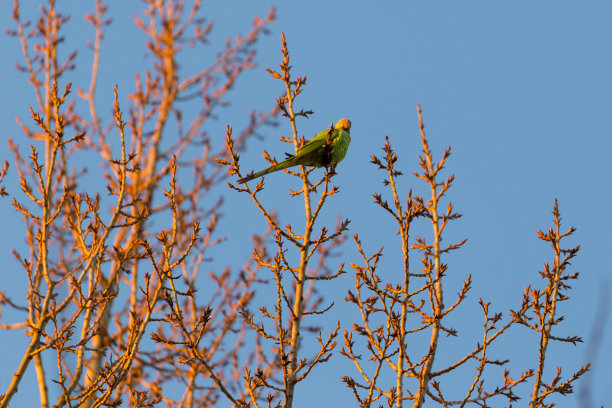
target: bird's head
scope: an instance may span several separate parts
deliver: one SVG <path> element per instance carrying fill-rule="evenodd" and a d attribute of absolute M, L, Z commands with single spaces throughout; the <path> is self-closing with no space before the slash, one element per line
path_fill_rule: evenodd
<path fill-rule="evenodd" d="M 338 121 L 335 126 L 335 129 L 343 129 L 347 130 L 350 129 L 351 125 L 351 121 L 345 118 L 343 118 Z"/>

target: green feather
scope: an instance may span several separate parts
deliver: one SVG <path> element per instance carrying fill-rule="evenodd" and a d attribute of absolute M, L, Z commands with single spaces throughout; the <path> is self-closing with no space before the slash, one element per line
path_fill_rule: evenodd
<path fill-rule="evenodd" d="M 319 133 L 297 150 L 296 155 L 292 155 L 282 162 L 278 163 L 258 172 L 238 180 L 238 183 L 245 183 L 251 180 L 276 171 L 299 165 L 319 167 L 327 167 L 334 166 L 344 159 L 350 143 L 350 134 L 351 122 L 347 119 L 342 119 L 338 121 L 329 137 L 329 145 L 328 140 L 329 130 L 325 130 Z"/>

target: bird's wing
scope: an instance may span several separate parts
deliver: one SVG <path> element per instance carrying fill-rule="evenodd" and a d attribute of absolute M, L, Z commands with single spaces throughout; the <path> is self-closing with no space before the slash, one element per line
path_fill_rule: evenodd
<path fill-rule="evenodd" d="M 305 144 L 298 150 L 297 155 L 304 156 L 302 155 L 307 155 L 313 151 L 317 150 L 327 142 L 327 135 L 330 130 L 326 130 L 321 132 L 316 135 L 309 141 Z M 339 133 L 337 130 L 334 130 L 330 136 L 330 142 L 334 140 L 338 137 Z"/>

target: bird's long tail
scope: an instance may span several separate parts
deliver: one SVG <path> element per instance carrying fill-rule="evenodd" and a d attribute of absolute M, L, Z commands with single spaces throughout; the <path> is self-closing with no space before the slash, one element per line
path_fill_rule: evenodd
<path fill-rule="evenodd" d="M 277 164 L 271 166 L 265 169 L 253 174 L 240 179 L 237 182 L 241 184 L 245 183 L 249 181 L 267 174 L 291 167 L 297 165 L 294 161 L 295 156 L 292 156 L 284 161 Z"/>

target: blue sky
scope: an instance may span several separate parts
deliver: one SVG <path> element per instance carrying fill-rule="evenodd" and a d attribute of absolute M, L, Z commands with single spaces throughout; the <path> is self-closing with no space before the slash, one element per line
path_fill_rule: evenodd
<path fill-rule="evenodd" d="M 306 138 L 344 116 L 352 120 L 352 142 L 346 160 L 339 166 L 336 181 L 342 193 L 327 206 L 325 219 L 333 222 L 338 214 L 352 219 L 350 234 L 358 233 L 369 252 L 385 247 L 384 265 L 391 275 L 402 256 L 393 225 L 388 216 L 371 202 L 374 191 L 390 197 L 381 182 L 383 175 L 368 161 L 371 153 L 380 153 L 387 135 L 400 157 L 401 190 L 405 195 L 410 188 L 423 195 L 426 187 L 413 176 L 420 150 L 416 105 L 421 104 L 428 138 L 437 158 L 449 144 L 453 148 L 446 175 L 455 174 L 456 182 L 448 197 L 464 217 L 449 227 L 449 239 L 469 238 L 465 247 L 449 258 L 449 293 L 454 293 L 468 274 L 473 274 L 474 286 L 464 308 L 457 313 L 455 327 L 468 326 L 479 297 L 492 302 L 492 307 L 507 314 L 509 308 L 518 308 L 525 284 L 542 285 L 537 272 L 553 253 L 536 235 L 536 230 L 551 227 L 554 198 L 558 198 L 565 227 L 576 226 L 578 230 L 567 245 L 582 245 L 572 268 L 582 274 L 571 290 L 572 301 L 560 306 L 567 319 L 558 327 L 559 335 L 580 335 L 586 343 L 552 347 L 547 369 L 562 365 L 566 374 L 576 371 L 583 362 L 600 287 L 611 284 L 610 267 L 604 255 L 609 252 L 612 219 L 606 215 L 610 208 L 612 165 L 608 155 L 611 147 L 612 69 L 612 3 L 603 1 L 579 2 L 559 1 L 371 2 L 333 1 L 287 2 L 214 0 L 205 3 L 204 14 L 216 20 L 212 51 L 229 35 L 247 31 L 254 14 L 265 15 L 272 4 L 277 6 L 277 19 L 259 45 L 258 67 L 241 78 L 232 94 L 232 104 L 209 129 L 221 135 L 226 124 L 239 128 L 246 123 L 250 109 L 269 109 L 282 90 L 281 83 L 269 77 L 263 67 L 276 68 L 280 62 L 280 32 L 287 36 L 295 74 L 308 76 L 308 87 L 298 100 L 298 106 L 316 111 L 310 119 L 297 122 Z M 112 88 L 116 82 L 123 96 L 132 90 L 134 73 L 143 70 L 142 38 L 131 22 L 137 8 L 111 3 L 110 14 L 115 20 L 103 46 L 98 105 L 107 104 L 106 115 L 110 116 Z M 2 142 L 9 136 L 28 146 L 13 118 L 26 118 L 34 99 L 25 75 L 15 72 L 14 63 L 22 61 L 19 44 L 7 36 L 0 43 L 3 58 L 0 65 L 2 99 L 0 106 L 4 127 Z M 249 236 L 266 224 L 246 195 L 223 191 L 230 204 L 222 221 L 227 228 L 241 227 L 245 235 L 231 238 L 216 258 L 221 265 L 247 259 Z M 295 406 L 351 406 L 354 400 L 338 377 L 357 374 L 338 354 L 327 367 L 320 368 L 298 393 L 311 399 Z M 297 183 L 285 173 L 267 176 L 263 202 L 279 209 L 280 220 L 300 225 L 303 208 L 285 193 Z M 59 6 L 75 14 L 65 34 L 70 47 L 80 48 L 75 84 L 86 84 L 89 58 L 82 41 L 92 35 L 78 13 L 91 10 L 87 1 L 59 1 Z M 279 158 L 286 149 L 277 136 L 291 132 L 287 122 L 268 134 L 265 141 L 253 140 L 240 158 L 245 170 L 264 167 L 262 147 Z M 535 365 L 535 358 L 523 350 L 538 344 L 535 335 L 517 327 L 502 351 L 522 368 Z M 337 305 L 322 324 L 330 326 L 350 318 L 350 309 L 342 300 L 353 282 L 348 275 L 320 289 Z M 592 380 L 595 406 L 612 404 L 607 388 L 612 376 L 606 368 L 612 361 L 610 349 L 602 347 Z M 0 203 L 9 230 L 21 228 L 20 220 L 5 198 Z M 183 69 L 203 65 L 212 54 L 184 54 Z M 12 263 L 10 248 L 21 245 L 5 233 L 1 234 L 2 259 Z M 456 344 L 449 341 L 447 346 L 460 348 L 480 340 L 480 332 L 468 333 Z M 356 262 L 356 251 L 350 241 L 343 248 L 340 262 Z M 0 17 L 3 28 L 12 27 L 8 7 Z M 612 342 L 612 322 L 608 321 L 602 343 Z M 576 394 L 560 401 L 558 406 L 577 406 Z M 14 335 L 0 341 L 19 349 L 20 344 Z M 5 389 L 10 379 L 0 375 L 0 389 Z M 2 161 L 11 158 L 7 148 L 3 148 Z M 1 290 L 13 291 L 11 278 Z M 32 10 L 24 9 L 24 18 L 33 18 Z M 0 362 L 14 364 L 6 355 Z"/>

